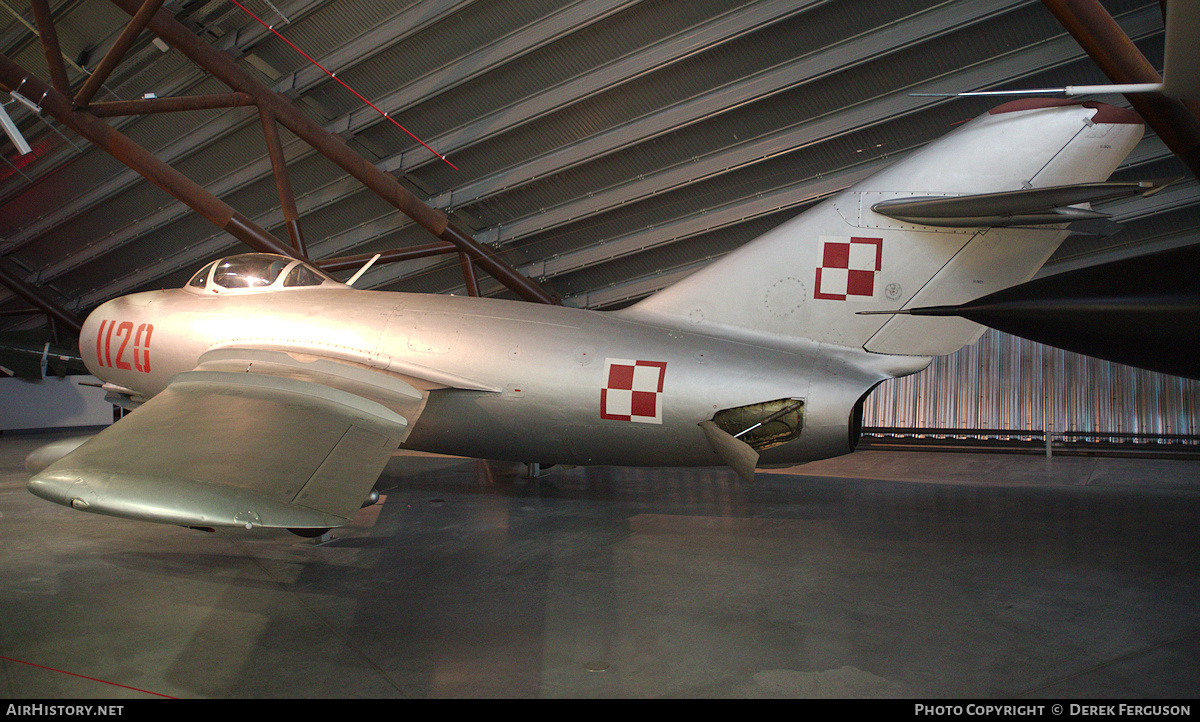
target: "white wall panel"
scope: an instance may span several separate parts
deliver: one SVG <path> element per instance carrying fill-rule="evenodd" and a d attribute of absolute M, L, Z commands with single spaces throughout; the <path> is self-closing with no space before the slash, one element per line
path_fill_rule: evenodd
<path fill-rule="evenodd" d="M 0 378 L 0 431 L 80 427 L 107 425 L 113 423 L 113 406 L 105 400 L 105 391 L 94 386 L 85 386 L 80 383 L 98 384 L 99 380 L 91 376 L 69 376 L 65 378 L 51 377 L 39 380 L 12 378 Z"/>

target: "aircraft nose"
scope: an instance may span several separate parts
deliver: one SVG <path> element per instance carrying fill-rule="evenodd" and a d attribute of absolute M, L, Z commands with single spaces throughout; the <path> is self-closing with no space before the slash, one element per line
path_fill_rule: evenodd
<path fill-rule="evenodd" d="M 163 291 L 138 293 L 114 299 L 99 306 L 85 320 L 80 335 L 80 353 L 89 371 L 101 379 L 122 385 L 126 385 L 150 372 L 150 345 L 154 327 L 152 310 Z"/>
<path fill-rule="evenodd" d="M 93 375 L 99 376 L 98 369 L 103 366 L 103 360 L 101 356 L 100 327 L 102 319 L 107 319 L 113 316 L 114 299 L 95 308 L 86 318 L 81 329 L 79 337 L 79 351 L 85 365 Z"/>

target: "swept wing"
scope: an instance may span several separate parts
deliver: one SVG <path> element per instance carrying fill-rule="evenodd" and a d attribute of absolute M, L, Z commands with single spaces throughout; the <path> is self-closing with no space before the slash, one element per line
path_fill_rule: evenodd
<path fill-rule="evenodd" d="M 321 528 L 343 525 L 355 514 L 423 405 L 425 396 L 407 381 L 377 371 L 319 358 L 297 359 L 285 353 L 250 349 L 223 349 L 203 356 L 196 370 L 177 375 L 168 387 L 117 423 L 35 475 L 28 486 L 38 496 L 82 510 L 127 518 L 202 527 L 219 526 Z"/>

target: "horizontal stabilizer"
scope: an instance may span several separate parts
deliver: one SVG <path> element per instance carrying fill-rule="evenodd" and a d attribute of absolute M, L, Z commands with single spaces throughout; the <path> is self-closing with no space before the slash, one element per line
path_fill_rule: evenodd
<path fill-rule="evenodd" d="M 1070 206 L 1116 199 L 1135 195 L 1150 196 L 1178 179 L 1166 179 L 1153 181 L 1092 183 L 958 196 L 893 198 L 872 205 L 871 211 L 908 223 L 949 227 L 1000 227 L 1068 223 L 1086 219 L 1107 218 L 1106 214 Z"/>

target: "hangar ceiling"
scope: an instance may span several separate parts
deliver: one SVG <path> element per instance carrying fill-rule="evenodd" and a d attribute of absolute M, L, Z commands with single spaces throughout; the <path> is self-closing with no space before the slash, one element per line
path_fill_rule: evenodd
<path fill-rule="evenodd" d="M 1038 0 L 644 0 L 243 0 L 168 1 L 162 9 L 376 166 L 568 305 L 601 309 L 619 307 L 663 287 L 1003 100 L 913 96 L 925 93 L 1097 84 L 1109 81 Z M 51 116 L 0 95 L 33 151 L 23 156 L 6 138 L 0 148 L 0 265 L 79 316 L 111 297 L 141 290 L 181 286 L 205 261 L 248 248 Z M 110 118 L 105 121 L 279 239 L 289 237 L 257 109 L 240 106 Z M 307 253 L 314 261 L 433 243 L 428 232 L 285 129 L 281 139 Z M 1150 132 L 1113 179 L 1129 180 L 1184 176 L 1185 180 L 1156 195 L 1099 206 L 1125 226 L 1113 236 L 1071 236 L 1050 261 L 1047 272 L 1200 241 L 1200 189 L 1185 166 Z M 228 93 L 229 87 L 145 30 L 97 92 L 96 102 Z M 72 93 L 82 87 L 130 20 L 109 0 L 49 1 Z M 452 253 L 373 267 L 357 285 L 368 289 L 467 294 L 459 259 Z M 30 0 L 0 0 L 0 52 L 49 85 L 51 79 Z M 1159 0 L 1104 0 L 1103 5 L 1154 66 L 1162 66 L 1163 18 Z M 47 320 L 0 285 L 0 329 L 36 328 Z M 481 277 L 483 294 L 515 297 L 497 282 Z M 391 116 L 394 124 L 342 86 L 342 82 Z M 396 124 L 412 132 L 447 161 L 423 147 Z M 336 75 L 334 80 L 296 49 Z M 1122 96 L 1103 100 L 1128 107 Z"/>

